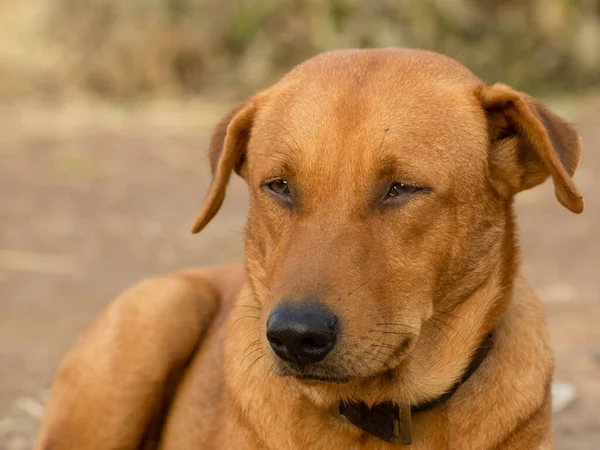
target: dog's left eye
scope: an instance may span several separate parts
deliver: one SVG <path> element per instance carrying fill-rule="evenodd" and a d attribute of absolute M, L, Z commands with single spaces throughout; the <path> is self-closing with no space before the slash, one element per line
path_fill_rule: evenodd
<path fill-rule="evenodd" d="M 421 190 L 421 188 L 417 186 L 408 184 L 400 183 L 394 183 L 390 188 L 384 200 L 388 200 L 394 198 L 408 195 L 413 194 Z"/>
<path fill-rule="evenodd" d="M 265 186 L 269 187 L 267 188 L 277 194 L 282 195 L 289 195 L 290 193 L 289 185 L 287 181 L 285 180 L 278 179 L 270 182 Z"/>

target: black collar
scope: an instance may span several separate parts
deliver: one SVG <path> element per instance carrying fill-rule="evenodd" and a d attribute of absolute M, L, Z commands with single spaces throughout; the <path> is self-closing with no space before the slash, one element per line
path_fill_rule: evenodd
<path fill-rule="evenodd" d="M 406 407 L 390 402 L 380 403 L 369 409 L 365 403 L 350 403 L 340 402 L 334 413 L 344 417 L 354 425 L 372 435 L 388 442 L 396 442 L 409 445 L 412 441 L 411 434 L 411 414 L 427 411 L 449 400 L 459 388 L 478 368 L 493 346 L 493 333 L 489 333 L 484 339 L 474 355 L 469 366 L 461 378 L 453 386 L 450 390 L 438 397 L 424 404 Z"/>

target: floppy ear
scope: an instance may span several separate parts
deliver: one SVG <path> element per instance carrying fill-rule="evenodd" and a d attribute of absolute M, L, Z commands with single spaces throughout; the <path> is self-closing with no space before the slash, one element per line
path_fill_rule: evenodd
<path fill-rule="evenodd" d="M 541 183 L 551 176 L 555 186 L 555 194 L 560 203 L 573 212 L 581 213 L 584 207 L 583 198 L 574 184 L 572 178 L 579 161 L 581 150 L 581 140 L 573 127 L 536 100 L 526 94 L 518 92 L 503 84 L 496 84 L 479 88 L 477 94 L 487 115 L 491 143 L 490 148 L 490 172 L 494 187 L 502 196 L 509 197 L 520 191 L 531 188 Z"/>
<path fill-rule="evenodd" d="M 238 105 L 229 112 L 218 124 L 211 139 L 209 149 L 209 160 L 213 176 L 209 190 L 203 205 L 194 222 L 192 232 L 197 233 L 203 229 L 217 213 L 223 202 L 227 185 L 232 171 L 234 170 L 243 177 L 243 169 L 246 149 L 254 116 L 255 108 L 253 101 L 249 101 Z"/>

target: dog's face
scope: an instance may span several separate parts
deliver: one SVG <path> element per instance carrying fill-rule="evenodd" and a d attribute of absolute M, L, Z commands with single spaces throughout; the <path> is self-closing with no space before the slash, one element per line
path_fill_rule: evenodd
<path fill-rule="evenodd" d="M 454 61 L 436 54 L 416 51 L 382 50 L 335 52 L 319 56 L 298 67 L 277 84 L 232 111 L 219 126 L 213 138 L 211 156 L 215 177 L 205 206 L 194 229 L 202 229 L 220 206 L 229 174 L 235 168 L 249 183 L 250 205 L 246 244 L 248 276 L 254 298 L 261 306 L 262 339 L 271 350 L 274 372 L 307 381 L 341 382 L 383 374 L 399 367 L 416 348 L 432 346 L 432 334 L 445 333 L 441 319 L 494 275 L 509 283 L 514 265 L 511 206 L 512 195 L 553 176 L 561 203 L 579 213 L 583 203 L 570 178 L 579 160 L 579 142 L 573 129 L 532 99 L 503 86 L 485 87 L 474 75 Z"/>
<path fill-rule="evenodd" d="M 254 286 L 266 313 L 268 339 L 281 358 L 276 366 L 281 373 L 339 381 L 385 371 L 396 366 L 416 343 L 422 323 L 430 319 L 435 308 L 436 293 L 444 290 L 439 284 L 457 261 L 453 246 L 465 247 L 482 228 L 481 223 L 489 218 L 489 206 L 475 199 L 490 196 L 484 175 L 487 161 L 487 133 L 484 114 L 467 92 L 441 79 L 426 84 L 415 76 L 400 84 L 387 66 L 375 60 L 359 64 L 351 59 L 320 70 L 319 66 L 307 70 L 315 79 L 303 76 L 268 99 L 256 115 L 247 149 L 247 177 L 250 190 L 250 212 L 247 248 L 253 276 L 260 279 Z M 280 315 L 286 316 L 280 330 L 270 333 Z M 468 234 L 460 229 L 469 224 Z"/>

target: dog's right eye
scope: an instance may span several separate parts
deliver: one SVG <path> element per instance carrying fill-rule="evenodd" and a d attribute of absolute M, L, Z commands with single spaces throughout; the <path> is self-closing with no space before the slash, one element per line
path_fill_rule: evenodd
<path fill-rule="evenodd" d="M 285 180 L 278 179 L 270 182 L 266 184 L 267 188 L 273 192 L 280 195 L 286 195 L 286 196 L 290 194 L 289 183 Z"/>

